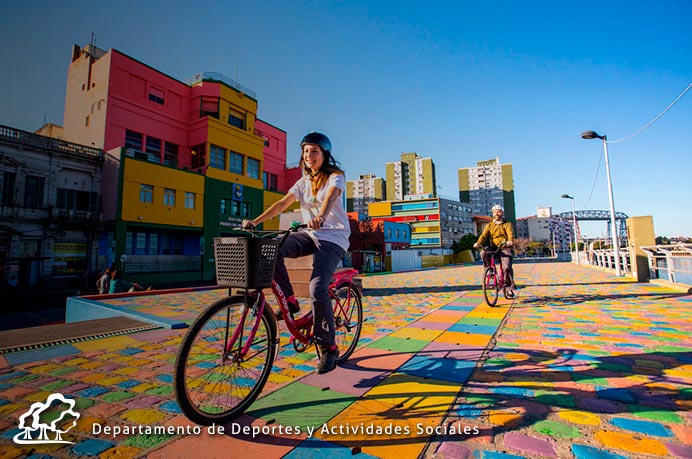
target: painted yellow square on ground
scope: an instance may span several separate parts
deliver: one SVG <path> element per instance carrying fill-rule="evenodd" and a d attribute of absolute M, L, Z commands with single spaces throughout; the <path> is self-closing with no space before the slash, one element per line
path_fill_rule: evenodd
<path fill-rule="evenodd" d="M 558 412 L 558 416 L 562 419 L 573 423 L 585 425 L 591 425 L 596 426 L 601 424 L 601 420 L 597 415 L 587 412 L 576 410 L 562 410 Z"/>
<path fill-rule="evenodd" d="M 416 328 L 407 327 L 396 331 L 387 336 L 391 337 L 407 339 L 414 339 L 429 342 L 434 340 L 441 334 L 442 330 L 427 330 Z"/>
<path fill-rule="evenodd" d="M 499 309 L 495 308 L 491 309 L 483 306 L 475 308 L 466 315 L 467 318 L 487 318 L 500 319 L 504 318 L 508 311 L 508 309 Z"/>
<path fill-rule="evenodd" d="M 431 417 L 423 412 L 418 416 L 414 416 L 405 408 L 398 408 L 388 401 L 365 398 L 357 401 L 315 431 L 314 437 L 350 448 L 360 447 L 362 452 L 376 457 L 398 459 L 419 456 L 430 436 L 425 434 L 421 435 L 419 425 L 425 426 L 433 422 L 438 425 L 443 415 Z"/>
<path fill-rule="evenodd" d="M 486 347 L 490 341 L 492 337 L 491 335 L 479 334 L 473 334 L 457 332 L 448 332 L 443 333 L 435 339 L 436 342 L 453 343 L 451 344 L 464 345 L 478 347 Z"/>
<path fill-rule="evenodd" d="M 30 368 L 30 371 L 35 374 L 45 374 L 50 373 L 63 367 L 59 366 L 61 365 L 53 364 L 44 364 L 46 365 L 41 365 Z"/>
<path fill-rule="evenodd" d="M 78 343 L 72 343 L 72 346 L 82 351 L 86 351 L 103 349 L 107 349 L 115 347 L 122 347 L 135 346 L 140 342 L 132 338 L 124 336 L 114 337 Z"/>
<path fill-rule="evenodd" d="M 393 373 L 372 389 L 365 394 L 366 398 L 389 404 L 398 405 L 408 410 L 408 416 L 429 416 L 437 412 L 441 417 L 446 413 L 461 389 L 461 385 L 445 381 L 424 378 L 397 373 Z"/>

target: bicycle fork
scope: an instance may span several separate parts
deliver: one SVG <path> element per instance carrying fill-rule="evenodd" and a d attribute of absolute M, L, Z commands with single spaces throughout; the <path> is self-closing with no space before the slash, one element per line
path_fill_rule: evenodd
<path fill-rule="evenodd" d="M 223 358 L 224 363 L 229 362 L 231 363 L 242 362 L 247 355 L 251 345 L 254 341 L 265 305 L 264 296 L 260 293 L 252 305 L 248 304 L 249 295 L 244 295 L 243 309 L 240 318 L 231 338 L 229 337 L 231 310 L 227 310 L 226 321 L 225 343 Z M 243 338 L 244 326 L 251 311 L 254 318 L 253 326 L 243 344 Z"/>

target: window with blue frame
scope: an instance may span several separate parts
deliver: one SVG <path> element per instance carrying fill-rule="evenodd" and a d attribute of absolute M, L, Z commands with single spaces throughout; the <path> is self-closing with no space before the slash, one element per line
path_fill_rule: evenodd
<path fill-rule="evenodd" d="M 215 145 L 210 145 L 210 161 L 209 166 L 219 169 L 224 170 L 226 169 L 225 164 L 225 158 L 226 150 L 222 148 Z"/>
<path fill-rule="evenodd" d="M 247 158 L 247 176 L 251 178 L 258 179 L 259 179 L 260 167 L 260 161 L 256 159 L 252 158 Z"/>
<path fill-rule="evenodd" d="M 229 151 L 229 171 L 236 174 L 243 175 L 243 155 L 233 151 Z"/>

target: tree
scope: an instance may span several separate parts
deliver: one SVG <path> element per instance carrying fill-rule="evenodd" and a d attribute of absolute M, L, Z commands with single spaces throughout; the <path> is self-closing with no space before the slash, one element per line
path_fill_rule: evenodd
<path fill-rule="evenodd" d="M 458 253 L 462 252 L 466 250 L 472 250 L 474 245 L 477 240 L 477 236 L 471 234 L 467 234 L 463 236 L 457 241 L 453 242 L 452 247 L 454 253 Z"/>
<path fill-rule="evenodd" d="M 517 255 L 526 254 L 530 240 L 526 238 L 517 238 L 515 239 L 514 240 L 514 248 L 515 252 Z"/>

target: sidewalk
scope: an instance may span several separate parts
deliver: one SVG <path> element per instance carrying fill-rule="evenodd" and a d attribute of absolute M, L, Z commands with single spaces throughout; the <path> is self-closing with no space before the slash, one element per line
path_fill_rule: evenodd
<path fill-rule="evenodd" d="M 153 458 L 204 457 L 291 458 L 315 457 L 448 458 L 588 458 L 692 457 L 692 297 L 665 288 L 618 279 L 602 272 L 565 263 L 516 264 L 517 283 L 523 287 L 514 303 L 501 300 L 497 309 L 484 306 L 478 286 L 479 266 L 467 266 L 364 278 L 366 319 L 359 349 L 345 366 L 321 377 L 314 372 L 314 353 L 296 354 L 283 331 L 280 357 L 261 397 L 243 417 L 226 426 L 226 432 L 179 435 L 135 433 L 112 435 L 94 432 L 94 425 L 128 427 L 195 426 L 180 414 L 172 394 L 172 367 L 183 330 L 161 329 L 0 356 L 0 410 L 0 458 L 27 457 L 29 450 L 52 457 Z M 75 444 L 19 445 L 12 440 L 20 432 L 17 421 L 33 402 L 43 402 L 56 391 L 76 400 L 75 410 L 81 414 L 76 427 L 62 436 Z M 212 291 L 165 298 L 147 297 L 146 312 L 157 311 L 164 317 L 189 317 L 220 293 Z M 264 433 L 252 436 L 252 426 Z"/>

